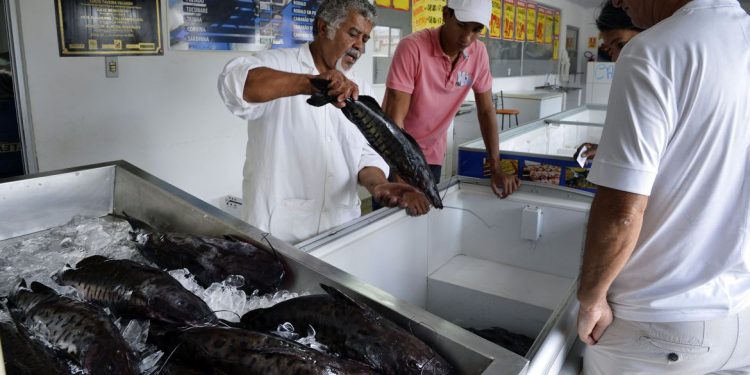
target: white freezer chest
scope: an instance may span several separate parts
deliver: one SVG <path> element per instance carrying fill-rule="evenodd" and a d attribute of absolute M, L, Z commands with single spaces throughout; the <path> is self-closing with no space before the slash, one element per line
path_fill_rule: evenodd
<path fill-rule="evenodd" d="M 557 374 L 575 340 L 577 303 L 575 293 L 587 220 L 592 194 L 567 188 L 526 183 L 520 191 L 505 199 L 495 198 L 488 186 L 469 183 L 467 179 L 445 189 L 444 210 L 432 209 L 428 215 L 414 218 L 397 209 L 380 210 L 297 245 L 301 249 L 362 280 L 404 301 L 461 327 L 481 329 L 497 326 L 533 338 L 535 342 L 525 357 L 508 351 L 509 358 L 526 360 L 530 363 L 519 373 L 538 374 Z M 537 240 L 526 239 L 523 234 L 531 232 L 539 235 Z"/>

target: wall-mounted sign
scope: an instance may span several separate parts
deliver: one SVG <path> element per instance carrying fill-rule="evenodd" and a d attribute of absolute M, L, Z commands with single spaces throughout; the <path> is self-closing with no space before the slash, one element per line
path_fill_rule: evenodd
<path fill-rule="evenodd" d="M 253 51 L 292 47 L 312 41 L 315 16 L 320 0 L 259 0 L 255 1 L 237 0 L 169 0 L 168 14 L 170 34 L 170 48 L 178 50 L 220 50 Z"/>
<path fill-rule="evenodd" d="M 409 9 L 409 0 L 375 0 L 375 5 L 386 8 L 392 8 L 392 9 L 408 11 Z"/>
<path fill-rule="evenodd" d="M 526 1 L 522 0 L 517 0 L 516 11 L 516 22 L 515 41 L 526 41 L 526 34 L 527 20 L 526 22 L 527 14 L 527 5 Z"/>
<path fill-rule="evenodd" d="M 490 22 L 489 35 L 492 38 L 499 38 L 503 35 L 501 29 L 502 19 L 503 5 L 502 0 L 492 0 L 492 6 Z"/>
<path fill-rule="evenodd" d="M 60 56 L 140 55 L 163 55 L 160 0 L 55 0 L 58 41 Z"/>
<path fill-rule="evenodd" d="M 526 14 L 527 20 L 526 34 L 527 38 L 526 40 L 530 42 L 536 42 L 536 27 L 537 11 L 537 7 L 535 3 L 530 0 L 527 4 L 527 10 Z"/>
<path fill-rule="evenodd" d="M 429 29 L 437 27 L 443 24 L 442 14 L 443 8 L 446 4 L 446 0 L 413 0 L 412 9 L 412 32 L 416 32 L 423 29 Z"/>
<path fill-rule="evenodd" d="M 516 8 L 515 4 L 515 0 L 504 0 L 503 26 L 503 39 L 508 40 L 514 40 L 515 24 L 515 12 Z"/>

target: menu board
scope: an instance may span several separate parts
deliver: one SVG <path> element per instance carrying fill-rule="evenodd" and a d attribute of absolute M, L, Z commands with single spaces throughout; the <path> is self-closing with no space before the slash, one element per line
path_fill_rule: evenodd
<path fill-rule="evenodd" d="M 443 24 L 442 12 L 443 8 L 446 4 L 446 0 L 413 0 L 412 7 L 412 32 L 416 32 L 420 30 L 434 28 Z"/>
<path fill-rule="evenodd" d="M 502 5 L 502 0 L 492 0 L 492 8 L 491 12 L 490 25 L 489 36 L 492 38 L 500 38 L 502 34 L 501 31 L 502 14 L 503 10 Z"/>
<path fill-rule="evenodd" d="M 60 56 L 143 55 L 163 55 L 160 8 L 160 0 L 55 0 L 55 6 L 59 52 Z"/>
<path fill-rule="evenodd" d="M 532 42 L 536 42 L 536 36 L 535 32 L 536 28 L 537 8 L 536 4 L 530 1 L 527 4 L 527 9 L 526 13 L 527 21 L 527 28 L 526 26 L 527 34 L 527 41 Z"/>
<path fill-rule="evenodd" d="M 314 19 L 320 0 L 169 0 L 170 45 L 173 50 L 226 50 L 249 51 L 293 47 L 313 40 Z"/>
<path fill-rule="evenodd" d="M 515 0 L 504 0 L 503 29 L 503 39 L 508 40 L 513 40 L 515 28 Z"/>
<path fill-rule="evenodd" d="M 516 11 L 516 24 L 515 41 L 526 41 L 526 31 L 527 23 L 526 19 L 527 15 L 527 3 L 523 0 L 517 0 Z"/>

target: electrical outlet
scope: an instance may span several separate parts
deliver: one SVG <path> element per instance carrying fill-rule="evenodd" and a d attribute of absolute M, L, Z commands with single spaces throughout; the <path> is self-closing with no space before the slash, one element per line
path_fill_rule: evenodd
<path fill-rule="evenodd" d="M 238 218 L 241 218 L 243 201 L 242 198 L 230 194 L 225 196 L 222 200 L 221 205 L 222 210 L 229 213 Z"/>

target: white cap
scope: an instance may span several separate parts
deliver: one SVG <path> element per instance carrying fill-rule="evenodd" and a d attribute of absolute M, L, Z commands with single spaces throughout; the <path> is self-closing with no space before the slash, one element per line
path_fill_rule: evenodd
<path fill-rule="evenodd" d="M 490 20 L 492 9 L 492 0 L 447 0 L 447 7 L 453 9 L 456 19 L 462 22 L 477 22 L 489 28 Z"/>

